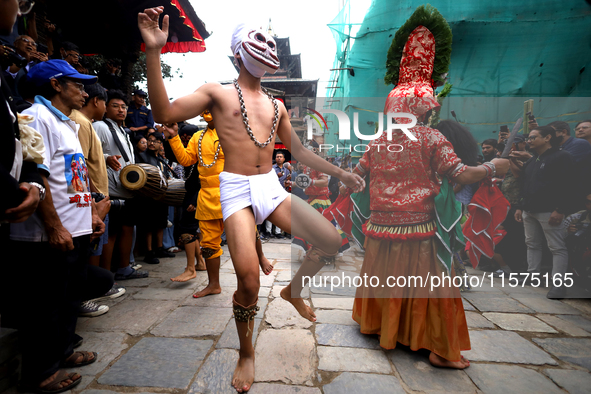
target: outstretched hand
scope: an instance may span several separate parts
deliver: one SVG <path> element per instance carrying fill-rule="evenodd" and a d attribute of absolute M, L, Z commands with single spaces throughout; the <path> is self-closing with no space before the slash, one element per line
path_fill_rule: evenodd
<path fill-rule="evenodd" d="M 343 171 L 345 175 L 339 177 L 340 181 L 344 183 L 348 187 L 352 189 L 354 193 L 362 192 L 365 188 L 365 180 L 358 175 L 359 174 L 345 172 Z"/>
<path fill-rule="evenodd" d="M 162 28 L 159 27 L 159 19 L 164 10 L 163 6 L 145 9 L 143 13 L 138 13 L 138 25 L 147 50 L 152 49 L 161 49 L 166 43 L 168 35 L 169 21 L 169 15 L 164 15 L 162 22 Z"/>
<path fill-rule="evenodd" d="M 176 123 L 171 123 L 173 124 L 168 124 L 156 125 L 156 130 L 161 133 L 167 138 L 172 138 L 178 135 L 178 124 Z"/>

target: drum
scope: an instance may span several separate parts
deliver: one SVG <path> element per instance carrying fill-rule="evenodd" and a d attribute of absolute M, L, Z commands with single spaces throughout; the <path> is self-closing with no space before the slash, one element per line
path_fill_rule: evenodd
<path fill-rule="evenodd" d="M 182 206 L 183 201 L 186 193 L 185 185 L 185 181 L 178 179 L 168 179 L 168 187 L 165 193 L 158 201 L 170 206 Z"/>
<path fill-rule="evenodd" d="M 163 197 L 168 187 L 168 183 L 159 169 L 155 166 L 142 163 L 128 165 L 120 171 L 120 180 L 123 186 L 129 190 L 136 191 L 147 197 L 155 199 L 159 199 Z"/>

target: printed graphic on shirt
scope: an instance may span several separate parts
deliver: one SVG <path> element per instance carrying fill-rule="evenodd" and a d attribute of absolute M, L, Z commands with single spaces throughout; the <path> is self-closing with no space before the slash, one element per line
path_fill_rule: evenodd
<path fill-rule="evenodd" d="M 72 155 L 67 154 L 64 156 L 65 170 L 65 176 L 67 184 L 67 194 L 84 193 L 89 193 L 89 184 L 87 167 L 85 162 L 84 157 L 80 152 Z"/>

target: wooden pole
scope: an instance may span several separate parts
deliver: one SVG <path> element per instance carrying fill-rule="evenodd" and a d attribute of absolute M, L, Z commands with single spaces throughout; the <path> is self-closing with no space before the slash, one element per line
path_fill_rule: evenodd
<path fill-rule="evenodd" d="M 529 121 L 528 112 L 531 112 L 533 115 L 533 107 L 534 101 L 533 99 L 529 99 L 524 102 L 524 108 L 523 121 L 524 119 L 523 126 L 523 132 L 525 135 L 529 134 Z"/>

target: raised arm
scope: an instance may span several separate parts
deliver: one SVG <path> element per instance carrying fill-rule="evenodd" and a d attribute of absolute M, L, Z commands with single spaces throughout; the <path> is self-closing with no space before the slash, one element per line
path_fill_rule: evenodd
<path fill-rule="evenodd" d="M 211 106 L 211 84 L 204 85 L 191 94 L 170 102 L 167 94 L 162 75 L 160 60 L 160 53 L 167 41 L 169 21 L 168 15 L 164 15 L 161 29 L 159 25 L 159 18 L 165 8 L 160 6 L 147 9 L 138 14 L 138 26 L 142 35 L 146 48 L 147 82 L 153 117 L 156 122 L 168 124 L 194 118 Z"/>
<path fill-rule="evenodd" d="M 365 181 L 359 175 L 347 172 L 328 162 L 304 147 L 299 140 L 299 138 L 292 128 L 287 111 L 282 103 L 279 103 L 280 111 L 280 119 L 277 131 L 279 137 L 295 159 L 302 162 L 302 163 L 319 171 L 338 178 L 346 185 L 354 190 L 354 192 L 359 192 L 365 188 Z"/>

